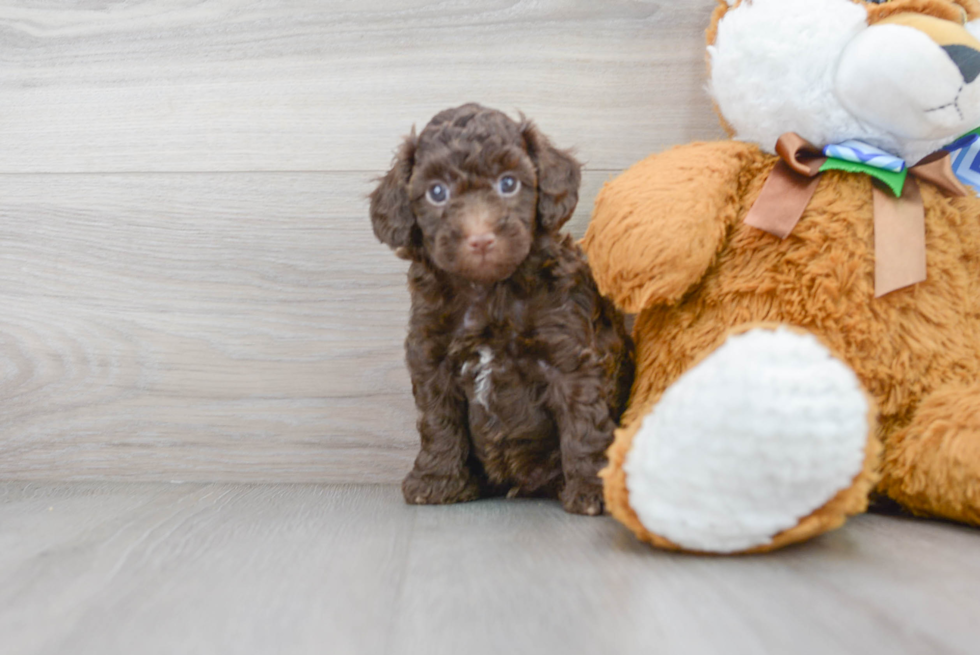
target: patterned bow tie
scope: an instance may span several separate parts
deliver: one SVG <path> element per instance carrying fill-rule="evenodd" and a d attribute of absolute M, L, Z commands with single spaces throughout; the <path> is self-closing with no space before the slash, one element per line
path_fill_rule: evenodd
<path fill-rule="evenodd" d="M 828 159 L 821 167 L 821 171 L 832 170 L 843 170 L 849 172 L 859 172 L 868 174 L 883 182 L 896 197 L 900 196 L 908 173 L 908 169 L 904 160 L 876 147 L 858 140 L 849 140 L 836 144 L 824 146 L 823 153 Z"/>
<path fill-rule="evenodd" d="M 942 150 L 909 167 L 900 159 L 862 142 L 850 141 L 820 149 L 794 133 L 784 133 L 778 141 L 775 148 L 780 157 L 766 181 L 757 200 L 746 215 L 745 223 L 781 238 L 788 237 L 802 216 L 815 191 L 822 172 L 833 170 L 867 174 L 882 182 L 887 192 L 873 184 L 875 257 L 875 298 L 926 279 L 925 223 L 923 202 L 915 178 L 932 183 L 949 195 L 966 196 L 971 194 L 953 173 L 948 152 Z"/>
<path fill-rule="evenodd" d="M 960 138 L 944 148 L 950 155 L 953 170 L 959 180 L 980 196 L 980 127 Z"/>

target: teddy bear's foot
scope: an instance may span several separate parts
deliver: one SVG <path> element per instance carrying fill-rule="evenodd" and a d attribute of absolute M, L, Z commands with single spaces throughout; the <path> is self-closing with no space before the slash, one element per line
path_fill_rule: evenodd
<path fill-rule="evenodd" d="M 879 490 L 917 514 L 940 517 L 980 526 L 980 384 L 963 386 L 950 386 L 933 393 L 920 403 L 910 424 L 890 437 L 885 446 Z"/>
<path fill-rule="evenodd" d="M 865 510 L 871 467 L 865 460 L 873 460 L 871 403 L 852 370 L 836 358 L 812 335 L 782 327 L 753 329 L 733 336 L 670 386 L 637 429 L 623 467 L 629 505 L 656 543 L 697 551 L 725 553 L 772 548 L 841 525 L 845 515 Z M 818 516 L 823 507 L 833 507 L 833 516 Z"/>

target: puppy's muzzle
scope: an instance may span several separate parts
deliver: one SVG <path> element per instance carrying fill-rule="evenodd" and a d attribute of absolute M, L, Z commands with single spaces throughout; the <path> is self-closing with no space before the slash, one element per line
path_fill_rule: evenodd
<path fill-rule="evenodd" d="M 499 222 L 500 211 L 492 202 L 482 198 L 473 198 L 461 212 L 460 223 L 462 234 L 462 247 L 467 255 L 485 256 L 497 247 L 496 229 Z"/>
<path fill-rule="evenodd" d="M 492 232 L 481 232 L 483 233 L 473 234 L 467 237 L 465 243 L 466 247 L 471 254 L 482 256 L 486 256 L 490 251 L 494 249 L 497 240 L 495 236 Z"/>

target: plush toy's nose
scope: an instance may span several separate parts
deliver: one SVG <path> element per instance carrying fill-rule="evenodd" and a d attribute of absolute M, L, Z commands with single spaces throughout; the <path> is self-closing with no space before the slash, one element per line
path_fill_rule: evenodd
<path fill-rule="evenodd" d="M 967 84 L 972 83 L 980 73 L 980 51 L 969 46 L 956 44 L 942 46 L 942 48 L 957 66 L 964 80 Z"/>

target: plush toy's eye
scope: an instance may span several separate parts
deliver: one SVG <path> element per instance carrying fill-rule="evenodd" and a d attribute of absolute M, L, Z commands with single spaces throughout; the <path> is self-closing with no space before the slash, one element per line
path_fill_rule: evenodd
<path fill-rule="evenodd" d="M 445 204 L 449 198 L 450 195 L 448 187 L 439 181 L 430 185 L 426 193 L 426 198 L 431 204 L 439 206 Z"/>
<path fill-rule="evenodd" d="M 506 197 L 512 196 L 518 192 L 520 188 L 520 181 L 512 175 L 504 175 L 497 181 L 497 190 L 500 195 Z"/>

